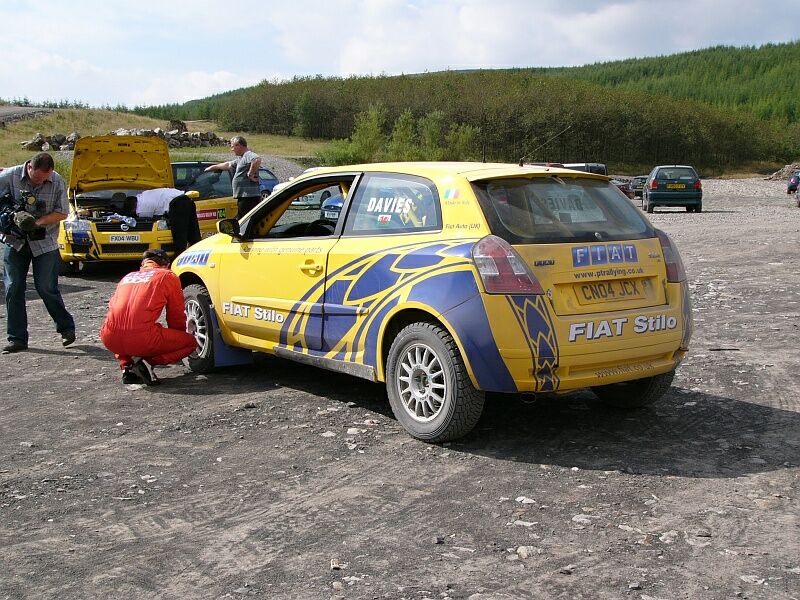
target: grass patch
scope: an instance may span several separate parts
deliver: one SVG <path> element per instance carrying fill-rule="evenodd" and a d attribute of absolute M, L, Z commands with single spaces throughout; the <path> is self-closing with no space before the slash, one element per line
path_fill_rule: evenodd
<path fill-rule="evenodd" d="M 28 160 L 35 152 L 21 149 L 20 142 L 31 139 L 37 132 L 47 136 L 58 133 L 68 135 L 75 130 L 82 136 L 106 135 L 120 128 L 167 128 L 168 122 L 127 113 L 93 109 L 58 109 L 47 115 L 9 123 L 0 130 L 0 167 L 12 166 Z M 289 158 L 314 156 L 317 150 L 328 142 L 317 140 L 307 140 L 285 136 L 242 133 L 248 141 L 249 147 L 259 154 L 280 156 Z M 203 148 L 187 148 L 170 150 L 172 160 L 218 160 L 220 155 L 228 157 L 233 156 L 227 146 Z M 229 132 L 217 130 L 215 123 L 210 121 L 188 121 L 187 128 L 191 131 L 213 131 L 225 140 L 241 132 Z M 71 168 L 71 157 L 65 157 L 58 153 L 54 153 L 57 171 L 67 177 Z"/>
<path fill-rule="evenodd" d="M 223 131 L 216 128 L 216 123 L 212 121 L 186 121 L 188 131 L 213 131 L 225 140 L 237 135 L 242 135 L 246 138 L 249 148 L 260 154 L 268 154 L 290 158 L 301 157 L 314 157 L 318 150 L 330 142 L 323 140 L 313 140 L 296 137 L 254 133 Z M 224 147 L 213 148 L 213 153 L 228 152 L 228 148 Z"/>

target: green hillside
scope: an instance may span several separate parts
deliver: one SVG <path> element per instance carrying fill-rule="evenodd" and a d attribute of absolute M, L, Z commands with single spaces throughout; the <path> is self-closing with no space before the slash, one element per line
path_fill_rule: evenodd
<path fill-rule="evenodd" d="M 800 90 L 796 75 L 800 62 L 800 42 L 751 48 L 718 47 L 671 56 L 621 61 L 575 68 L 492 70 L 429 73 L 416 75 L 338 78 L 317 76 L 277 83 L 269 82 L 180 105 L 138 108 L 134 112 L 160 118 L 215 119 L 225 130 L 328 139 L 350 138 L 358 117 L 379 106 L 386 135 L 390 133 L 402 115 L 409 113 L 416 120 L 435 113 L 449 126 L 474 128 L 478 132 L 469 158 L 514 161 L 524 157 L 532 161 L 600 161 L 615 165 L 648 165 L 673 162 L 689 162 L 703 168 L 725 169 L 756 161 L 784 163 L 800 155 Z"/>
<path fill-rule="evenodd" d="M 614 88 L 695 101 L 726 109 L 741 109 L 753 112 L 763 120 L 777 119 L 792 123 L 800 121 L 800 41 L 786 44 L 769 44 L 759 47 L 738 47 L 721 46 L 673 55 L 602 63 L 579 67 L 530 70 L 536 73 L 586 81 Z"/>

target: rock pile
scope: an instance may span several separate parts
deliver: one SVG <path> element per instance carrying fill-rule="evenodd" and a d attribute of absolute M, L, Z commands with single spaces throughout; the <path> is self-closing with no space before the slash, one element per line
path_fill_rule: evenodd
<path fill-rule="evenodd" d="M 181 147 L 200 147 L 223 146 L 228 145 L 228 140 L 220 138 L 215 132 L 193 132 L 183 131 L 176 129 L 165 131 L 160 128 L 148 129 L 122 129 L 122 128 L 110 133 L 114 135 L 155 136 L 160 137 L 166 141 L 170 147 L 174 148 Z"/>
<path fill-rule="evenodd" d="M 769 180 L 784 180 L 789 178 L 795 171 L 800 170 L 800 162 L 794 162 L 790 164 L 777 171 L 770 176 L 764 179 Z"/>
<path fill-rule="evenodd" d="M 166 131 L 160 128 L 148 129 L 127 129 L 121 128 L 109 133 L 109 135 L 157 136 L 165 140 L 171 148 L 186 147 L 199 147 L 228 146 L 228 140 L 221 138 L 214 132 L 194 132 L 182 131 L 178 128 Z M 73 132 L 68 135 L 58 133 L 48 136 L 38 133 L 30 140 L 22 141 L 21 145 L 23 149 L 33 151 L 41 151 L 74 150 L 75 141 L 82 136 L 77 132 Z"/>
<path fill-rule="evenodd" d="M 75 142 L 82 136 L 77 132 L 73 132 L 68 135 L 60 134 L 54 134 L 49 136 L 45 136 L 38 132 L 32 139 L 21 142 L 22 148 L 26 150 L 39 151 L 73 150 Z"/>

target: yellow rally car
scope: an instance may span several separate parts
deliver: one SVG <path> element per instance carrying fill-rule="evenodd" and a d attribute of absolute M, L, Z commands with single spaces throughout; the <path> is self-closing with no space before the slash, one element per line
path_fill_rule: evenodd
<path fill-rule="evenodd" d="M 61 223 L 58 242 L 63 266 L 66 271 L 79 271 L 85 262 L 139 260 L 145 250 L 160 248 L 172 253 L 173 241 L 167 216 L 137 217 L 136 212 L 136 194 L 147 189 L 175 187 L 167 142 L 157 137 L 127 136 L 82 137 L 76 142 L 68 190 L 70 215 Z M 216 232 L 216 221 L 236 216 L 236 202 L 233 197 L 195 201 L 201 235 L 206 238 Z"/>
<path fill-rule="evenodd" d="M 385 383 L 392 410 L 405 429 L 419 439 L 439 442 L 463 436 L 474 427 L 482 412 L 485 392 L 550 393 L 589 387 L 610 406 L 635 407 L 654 402 L 666 392 L 690 341 L 692 326 L 689 292 L 680 256 L 667 234 L 654 228 L 606 176 L 558 168 L 474 163 L 394 163 L 325 168 L 306 173 L 262 202 L 242 220 L 220 220 L 219 233 L 181 254 L 172 266 L 184 285 L 189 327 L 199 342 L 189 366 L 199 372 L 249 359 L 252 349 Z M 325 189 L 342 194 L 340 211 L 293 210 L 293 200 Z"/>

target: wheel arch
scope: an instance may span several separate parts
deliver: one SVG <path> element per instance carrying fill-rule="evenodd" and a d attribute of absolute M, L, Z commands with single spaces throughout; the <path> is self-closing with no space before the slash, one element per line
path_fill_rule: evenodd
<path fill-rule="evenodd" d="M 184 272 L 179 275 L 180 282 L 182 288 L 186 288 L 187 286 L 196 284 L 204 286 L 207 290 L 208 287 L 201 277 L 195 273 L 191 272 Z"/>
<path fill-rule="evenodd" d="M 457 346 L 473 387 L 477 383 L 467 355 L 457 334 L 454 327 L 444 319 L 423 306 L 415 306 L 411 307 L 405 307 L 393 313 L 386 320 L 380 333 L 377 351 L 378 363 L 376 367 L 376 376 L 378 381 L 385 382 L 386 378 L 386 364 L 389 352 L 393 341 L 400 331 L 408 325 L 417 322 L 426 322 L 435 324 L 445 330 L 451 335 Z"/>

